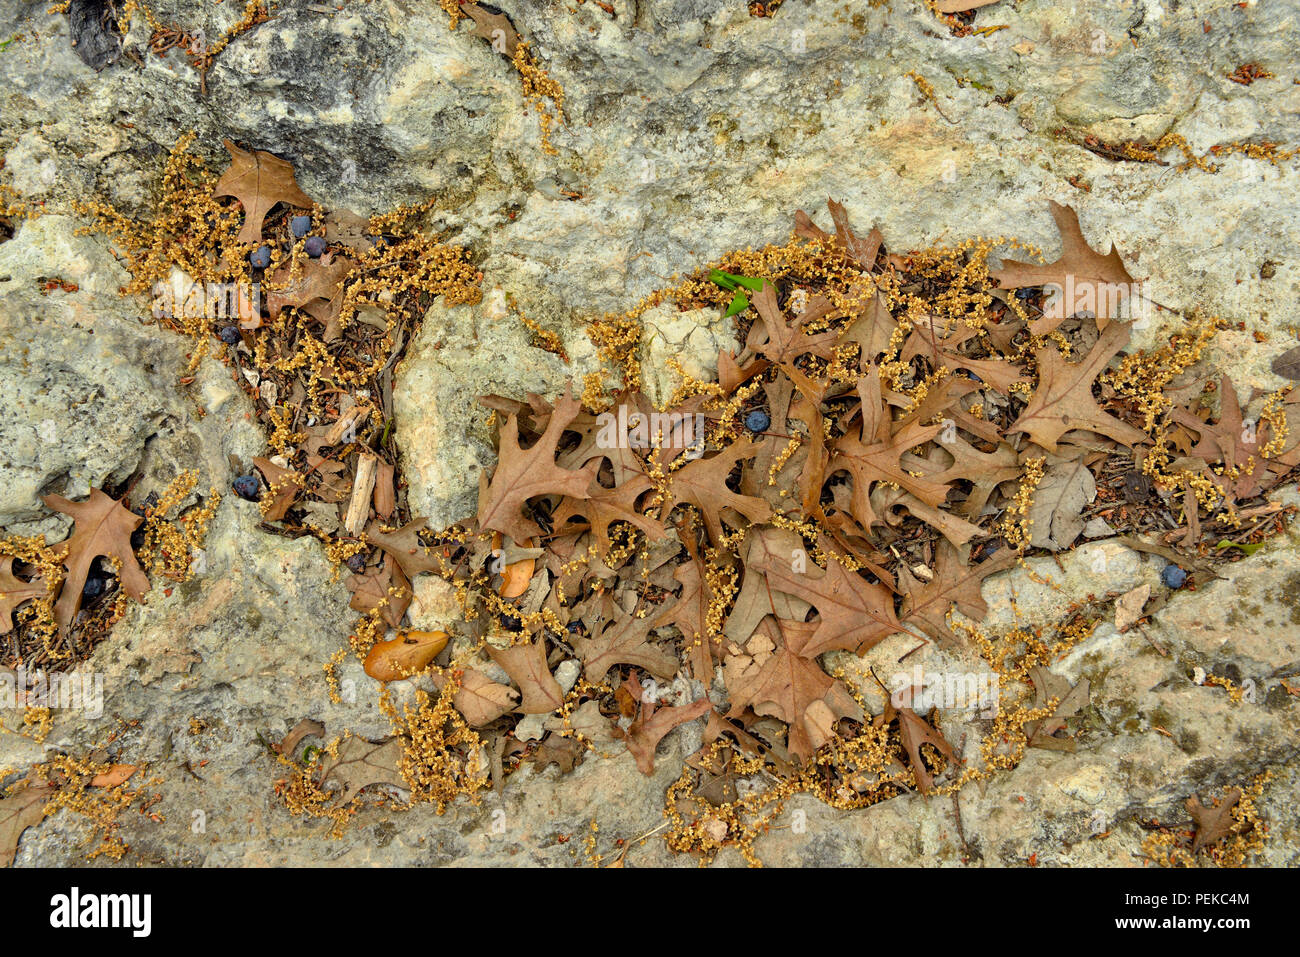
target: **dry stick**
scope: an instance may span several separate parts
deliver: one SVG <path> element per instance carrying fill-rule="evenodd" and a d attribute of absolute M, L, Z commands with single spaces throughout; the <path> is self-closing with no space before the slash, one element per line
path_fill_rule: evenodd
<path fill-rule="evenodd" d="M 344 524 L 347 531 L 354 536 L 360 535 L 369 513 L 371 498 L 376 478 L 378 458 L 371 454 L 363 453 L 359 458 L 356 477 Z"/>

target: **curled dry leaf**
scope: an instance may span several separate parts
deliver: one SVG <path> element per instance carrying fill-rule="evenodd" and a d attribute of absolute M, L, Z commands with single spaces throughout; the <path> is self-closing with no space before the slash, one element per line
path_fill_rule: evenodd
<path fill-rule="evenodd" d="M 290 756 L 295 752 L 299 743 L 306 737 L 323 737 L 325 730 L 324 725 L 319 721 L 304 718 L 293 727 L 278 744 L 276 748 L 281 755 Z"/>
<path fill-rule="evenodd" d="M 705 697 L 689 704 L 665 708 L 655 709 L 653 703 L 643 702 L 640 714 L 622 734 L 642 774 L 653 775 L 655 752 L 660 741 L 674 728 L 684 723 L 704 716 L 713 710 L 709 699 Z"/>
<path fill-rule="evenodd" d="M 377 680 L 385 682 L 403 680 L 422 671 L 447 645 L 449 637 L 445 631 L 402 631 L 393 640 L 377 642 L 368 653 L 363 666 L 366 674 Z"/>
<path fill-rule="evenodd" d="M 108 770 L 97 774 L 90 780 L 90 785 L 95 787 L 110 788 L 115 787 L 129 780 L 138 770 L 137 766 L 128 764 L 113 764 Z"/>

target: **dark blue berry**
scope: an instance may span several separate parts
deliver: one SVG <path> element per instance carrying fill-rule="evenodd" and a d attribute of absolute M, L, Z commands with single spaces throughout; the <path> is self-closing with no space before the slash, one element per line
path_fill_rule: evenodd
<path fill-rule="evenodd" d="M 1016 290 L 1016 297 L 1021 300 L 1028 300 L 1035 297 L 1040 291 L 1038 287 L 1025 287 Z"/>
<path fill-rule="evenodd" d="M 268 245 L 264 245 L 250 253 L 249 257 L 251 265 L 255 268 L 260 269 L 264 269 L 269 266 L 271 257 L 271 250 Z"/>
<path fill-rule="evenodd" d="M 566 629 L 570 635 L 579 635 L 583 630 L 583 625 L 581 621 L 575 619 L 567 624 Z"/>
<path fill-rule="evenodd" d="M 245 500 L 256 501 L 260 495 L 260 484 L 256 476 L 250 474 L 237 477 L 232 484 L 235 493 Z"/>
<path fill-rule="evenodd" d="M 766 431 L 770 425 L 770 416 L 765 410 L 757 409 L 747 413 L 745 420 L 745 427 L 750 431 L 754 433 L 760 433 Z"/>
<path fill-rule="evenodd" d="M 308 256 L 312 258 L 319 258 L 326 250 L 327 246 L 326 241 L 321 237 L 317 236 L 307 237 L 304 245 L 304 249 Z"/>
<path fill-rule="evenodd" d="M 226 344 L 235 344 L 239 342 L 241 337 L 238 328 L 232 325 L 223 327 L 218 334 L 219 338 Z"/>
<path fill-rule="evenodd" d="M 506 615 L 501 615 L 499 620 L 502 628 L 511 631 L 518 631 L 522 626 L 521 620 L 517 617 Z"/>
<path fill-rule="evenodd" d="M 91 599 L 99 596 L 105 591 L 107 584 L 107 579 L 102 577 L 92 576 L 86 579 L 82 594 L 83 599 Z"/>
<path fill-rule="evenodd" d="M 1164 567 L 1161 574 L 1162 581 L 1168 587 L 1174 589 L 1180 588 L 1186 583 L 1188 576 L 1185 570 L 1178 566 L 1173 564 L 1169 564 Z"/>
<path fill-rule="evenodd" d="M 292 234 L 295 238 L 303 238 L 310 231 L 312 223 L 310 215 L 295 215 L 290 220 L 290 227 Z"/>
<path fill-rule="evenodd" d="M 355 574 L 359 574 L 363 572 L 365 567 L 365 556 L 361 552 L 348 557 L 346 560 L 347 567 Z"/>

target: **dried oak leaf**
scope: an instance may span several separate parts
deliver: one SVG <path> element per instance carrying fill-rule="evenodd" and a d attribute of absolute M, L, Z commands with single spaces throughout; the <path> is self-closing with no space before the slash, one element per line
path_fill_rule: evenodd
<path fill-rule="evenodd" d="M 293 264 L 285 263 L 271 276 L 271 284 L 280 288 L 271 289 L 267 295 L 268 312 L 273 319 L 287 306 L 302 308 L 324 325 L 324 340 L 331 343 L 342 335 L 339 318 L 343 303 L 345 281 L 355 264 L 349 259 L 326 254 L 318 259 L 310 259 L 304 264 L 300 264 L 298 277 L 291 278 Z"/>
<path fill-rule="evenodd" d="M 957 762 L 956 754 L 938 729 L 907 707 L 895 707 L 887 697 L 884 712 L 876 718 L 876 726 L 887 726 L 894 718 L 898 720 L 901 740 L 919 790 L 923 795 L 928 794 L 933 785 L 933 776 L 923 759 L 920 746 L 929 744 L 950 761 Z"/>
<path fill-rule="evenodd" d="M 787 620 L 802 621 L 811 607 L 807 601 L 778 589 L 762 569 L 769 564 L 789 564 L 805 550 L 803 540 L 793 531 L 771 527 L 754 527 L 747 532 L 743 554 L 741 586 L 723 630 L 726 637 L 737 644 L 744 645 L 767 615 Z"/>
<path fill-rule="evenodd" d="M 835 721 L 846 716 L 861 721 L 864 715 L 857 703 L 842 685 L 825 673 L 815 659 L 818 652 L 812 642 L 817 628 L 817 624 L 779 620 L 773 630 L 781 640 L 765 661 L 750 666 L 728 690 L 732 705 L 727 717 L 735 717 L 748 707 L 756 713 L 777 718 L 789 725 L 788 750 L 801 761 L 806 762 L 816 750 L 830 739 Z"/>
<path fill-rule="evenodd" d="M 213 193 L 214 197 L 235 197 L 245 209 L 245 219 L 238 236 L 238 242 L 250 244 L 260 243 L 264 218 L 278 202 L 310 210 L 314 202 L 298 186 L 290 163 L 265 151 L 247 152 L 226 138 L 224 144 L 231 156 L 231 165 L 219 179 Z"/>
<path fill-rule="evenodd" d="M 508 17 L 500 12 L 492 13 L 475 3 L 465 3 L 460 6 L 461 11 L 472 19 L 476 25 L 471 35 L 482 37 L 490 43 L 495 51 L 513 60 L 520 41 L 518 34 Z"/>
<path fill-rule="evenodd" d="M 372 785 L 388 785 L 403 789 L 410 789 L 399 769 L 404 750 L 399 738 L 387 738 L 375 743 L 356 736 L 349 736 L 339 746 L 336 759 L 324 753 L 317 780 L 322 787 L 332 780 L 339 784 L 342 790 L 335 802 L 336 807 L 350 803 L 362 790 Z"/>
<path fill-rule="evenodd" d="M 567 389 L 551 414 L 544 433 L 529 449 L 524 450 L 519 443 L 518 415 L 510 414 L 500 431 L 498 464 L 489 481 L 486 470 L 480 474 L 479 504 L 477 515 L 480 529 L 500 531 L 519 541 L 540 535 L 543 529 L 523 515 L 523 506 L 532 497 L 557 494 L 585 500 L 599 463 L 591 462 L 577 470 L 563 469 L 556 462 L 556 450 L 565 428 L 580 412 L 580 403 L 569 395 Z"/>
<path fill-rule="evenodd" d="M 572 772 L 576 763 L 580 763 L 584 747 L 576 740 L 550 732 L 533 756 L 533 767 L 536 772 L 541 772 L 553 763 L 559 767 L 562 774 Z"/>
<path fill-rule="evenodd" d="M 466 668 L 459 674 L 457 688 L 453 697 L 453 704 L 471 727 L 479 727 L 487 724 L 516 708 L 520 693 L 509 686 L 493 681 L 476 668 Z M 446 678 L 435 672 L 432 679 L 440 691 Z"/>
<path fill-rule="evenodd" d="M 1143 611 L 1151 593 L 1151 586 L 1148 582 L 1123 595 L 1117 600 L 1115 608 L 1115 627 L 1118 632 L 1124 633 L 1143 617 Z"/>
<path fill-rule="evenodd" d="M 1093 475 L 1082 459 L 1048 466 L 1035 490 L 1027 516 L 1032 523 L 1031 545 L 1055 552 L 1070 547 L 1084 529 L 1083 508 L 1096 498 L 1096 484 Z"/>
<path fill-rule="evenodd" d="M 66 550 L 63 562 L 69 573 L 54 609 L 55 618 L 61 630 L 67 630 L 80 609 L 84 586 L 92 564 L 97 557 L 109 557 L 121 564 L 118 573 L 123 590 L 136 601 L 142 601 L 150 586 L 148 578 L 136 559 L 131 547 L 130 538 L 143 519 L 101 491 L 92 489 L 86 502 L 75 503 L 57 495 L 46 496 L 43 500 L 47 507 L 72 516 L 75 522 L 73 535 L 64 543 Z"/>
<path fill-rule="evenodd" d="M 858 391 L 862 401 L 860 438 L 847 433 L 836 441 L 825 472 L 828 476 L 842 470 L 849 473 L 853 480 L 851 512 L 866 530 L 878 521 L 871 504 L 870 495 L 873 485 L 878 482 L 889 482 L 909 492 L 927 505 L 937 507 L 945 501 L 949 486 L 924 477 L 918 478 L 903 467 L 900 460 L 904 453 L 931 440 L 945 430 L 943 424 L 923 425 L 917 420 L 909 421 L 894 430 L 889 409 L 883 398 L 878 371 L 873 367 L 859 380 Z"/>
<path fill-rule="evenodd" d="M 674 578 L 683 588 L 676 600 L 653 622 L 654 626 L 669 624 L 676 626 L 681 633 L 692 675 L 707 687 L 711 685 L 714 672 L 714 650 L 717 644 L 708 633 L 707 621 L 714 594 L 709 584 L 703 563 L 688 543 L 689 559 L 676 567 Z"/>
<path fill-rule="evenodd" d="M 642 701 L 640 712 L 625 731 L 621 731 L 629 751 L 633 756 L 640 771 L 647 776 L 653 774 L 655 752 L 660 741 L 672 730 L 682 724 L 699 718 L 712 712 L 712 706 L 707 696 L 689 704 L 657 709 L 653 702 Z"/>
<path fill-rule="evenodd" d="M 295 471 L 281 467 L 265 457 L 255 457 L 252 461 L 261 473 L 273 495 L 272 503 L 263 513 L 264 520 L 270 522 L 282 520 L 296 500 L 304 485 L 303 478 Z"/>
<path fill-rule="evenodd" d="M 20 837 L 26 829 L 40 823 L 45 818 L 45 806 L 56 790 L 45 782 L 34 781 L 29 777 L 26 786 L 13 793 L 0 797 L 0 867 L 10 867 L 15 858 Z"/>
<path fill-rule="evenodd" d="M 870 583 L 832 558 L 824 570 L 809 562 L 804 570 L 795 570 L 794 555 L 781 558 L 767 556 L 750 564 L 765 575 L 769 583 L 781 591 L 802 599 L 815 607 L 820 617 L 815 632 L 801 644 L 801 653 L 811 657 L 833 649 L 842 649 L 863 653 L 886 637 L 899 631 L 900 624 L 896 616 L 891 589 L 880 583 Z M 823 540 L 822 552 L 833 553 L 828 540 Z"/>
<path fill-rule="evenodd" d="M 833 353 L 838 333 L 831 331 L 810 335 L 802 330 L 802 317 L 789 321 L 782 316 L 778 305 L 775 286 L 769 282 L 752 299 L 762 323 L 753 325 L 746 347 L 777 364 L 793 363 L 800 356 L 810 353 L 822 358 L 829 358 Z M 766 331 L 766 341 L 760 342 L 759 329 Z"/>
<path fill-rule="evenodd" d="M 905 596 L 901 610 L 903 622 L 919 624 L 930 636 L 956 642 L 956 636 L 948 626 L 947 616 L 953 606 L 975 621 L 984 619 L 988 609 L 981 593 L 981 585 L 985 578 L 1014 564 L 1017 556 L 1007 548 L 1001 554 L 975 565 L 968 565 L 957 549 L 947 542 L 938 545 L 934 577 L 924 584 L 914 577 L 905 564 L 899 569 L 899 585 Z"/>
<path fill-rule="evenodd" d="M 878 228 L 873 228 L 865 239 L 858 238 L 849 227 L 847 212 L 843 205 L 832 199 L 828 199 L 828 207 L 837 233 L 832 237 L 816 226 L 808 215 L 801 210 L 795 213 L 795 233 L 801 237 L 819 242 L 828 247 L 837 247 L 850 257 L 861 269 L 868 271 L 873 268 L 876 257 L 883 242 L 883 237 Z"/>
<path fill-rule="evenodd" d="M 599 556 L 607 555 L 612 545 L 609 533 L 610 526 L 617 522 L 626 522 L 640 529 L 652 540 L 658 540 L 664 536 L 664 525 L 637 510 L 637 500 L 654 486 L 648 476 L 638 475 L 613 488 L 605 488 L 593 479 L 587 497 L 583 499 L 565 497 L 552 515 L 556 530 L 563 530 L 565 524 L 574 518 L 585 519 L 597 542 Z"/>
<path fill-rule="evenodd" d="M 1045 707 L 1054 698 L 1059 702 L 1050 717 L 1025 723 L 1024 728 L 1030 746 L 1049 750 L 1072 751 L 1076 748 L 1073 738 L 1056 738 L 1056 733 L 1066 727 L 1066 719 L 1077 715 L 1090 701 L 1090 682 L 1085 677 L 1072 687 L 1068 680 L 1041 666 L 1036 666 L 1029 671 L 1036 693 L 1035 709 Z"/>
<path fill-rule="evenodd" d="M 503 668 L 520 689 L 522 697 L 519 710 L 526 714 L 548 714 L 563 705 L 564 693 L 549 668 L 545 642 L 539 639 L 526 643 L 519 643 L 504 649 L 499 649 L 489 644 L 487 650 L 492 659 Z"/>
<path fill-rule="evenodd" d="M 1235 388 L 1228 376 L 1223 375 L 1219 385 L 1220 412 L 1217 422 L 1212 425 L 1202 420 L 1186 409 L 1174 409 L 1170 416 L 1171 420 L 1196 432 L 1199 440 L 1190 450 L 1190 455 L 1209 463 L 1222 462 L 1228 470 L 1236 469 L 1235 476 L 1206 473 L 1221 489 L 1226 497 L 1240 499 L 1249 498 L 1259 493 L 1262 479 L 1266 478 L 1266 463 L 1261 454 L 1261 446 L 1268 444 L 1271 428 L 1266 424 L 1251 426 L 1244 420 Z"/>
<path fill-rule="evenodd" d="M 599 683 L 615 664 L 632 664 L 643 668 L 659 677 L 670 678 L 678 671 L 679 660 L 676 655 L 665 652 L 649 642 L 649 633 L 657 623 L 648 617 L 637 618 L 614 606 L 610 614 L 603 616 L 597 633 L 589 637 L 576 637 L 572 645 L 584 664 L 584 676 L 590 682 Z"/>
<path fill-rule="evenodd" d="M 1192 849 L 1195 854 L 1203 847 L 1211 846 L 1231 834 L 1238 823 L 1231 813 L 1242 797 L 1242 790 L 1234 787 L 1229 791 L 1211 808 L 1202 804 L 1198 795 L 1192 795 L 1184 804 L 1196 823 L 1196 832 Z"/>
<path fill-rule="evenodd" d="M 1062 288 L 1096 288 L 1111 285 L 1126 292 L 1133 281 L 1116 249 L 1103 254 L 1091 248 L 1082 234 L 1077 214 L 1073 209 L 1049 201 L 1049 206 L 1061 237 L 1062 254 L 1054 263 L 1036 264 L 1006 259 L 1001 269 L 991 270 L 990 274 L 1004 290 L 1053 284 Z M 1035 335 L 1045 335 L 1072 314 L 1072 303 L 1065 303 L 1063 308 L 1030 323 L 1030 331 Z M 1103 316 L 1105 303 L 1100 301 L 1095 305 L 1100 327 L 1114 316 Z"/>
<path fill-rule="evenodd" d="M 1131 335 L 1128 324 L 1111 323 L 1100 335 L 1091 352 L 1079 363 L 1069 363 L 1054 343 L 1047 341 L 1036 353 L 1039 383 L 1026 407 L 1009 431 L 1027 433 L 1033 441 L 1050 452 L 1056 452 L 1059 438 L 1070 429 L 1083 429 L 1102 434 L 1130 447 L 1148 439 L 1146 433 L 1104 412 L 1093 397 L 1092 386 L 1111 360 L 1127 343 Z"/>
<path fill-rule="evenodd" d="M 413 590 L 401 567 L 390 554 L 385 554 L 383 566 L 369 569 L 363 573 L 350 575 L 344 583 L 352 593 L 350 608 L 368 614 L 385 602 L 381 616 L 392 627 L 397 628 L 413 599 Z"/>
<path fill-rule="evenodd" d="M 667 516 L 674 506 L 681 503 L 693 505 L 700 511 L 711 540 L 716 543 L 723 537 L 722 509 L 733 509 L 756 523 L 766 522 L 772 515 L 771 506 L 763 499 L 732 492 L 726 485 L 726 480 L 737 463 L 755 456 L 759 450 L 758 444 L 747 438 L 735 442 L 715 455 L 691 461 L 671 474 L 671 482 L 667 501 L 663 503 L 661 514 Z"/>
<path fill-rule="evenodd" d="M 384 531 L 382 523 L 375 521 L 370 522 L 363 533 L 366 541 L 379 547 L 399 564 L 407 578 L 412 578 L 423 572 L 437 572 L 444 566 L 419 539 L 419 533 L 427 528 L 427 519 L 416 519 L 392 532 Z"/>
<path fill-rule="evenodd" d="M 14 559 L 10 557 L 0 558 L 0 635 L 9 633 L 13 628 L 13 612 L 26 601 L 42 597 L 48 593 L 43 577 L 34 578 L 31 582 L 24 582 L 14 575 L 12 569 Z"/>

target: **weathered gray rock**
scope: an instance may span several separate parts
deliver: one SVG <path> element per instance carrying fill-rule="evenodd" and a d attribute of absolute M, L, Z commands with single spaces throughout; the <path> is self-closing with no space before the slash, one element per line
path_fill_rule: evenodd
<path fill-rule="evenodd" d="M 209 73 L 207 97 L 178 52 L 152 58 L 142 17 L 134 18 L 121 58 L 97 74 L 71 48 L 68 22 L 41 0 L 0 0 L 0 39 L 19 35 L 0 55 L 0 176 L 25 199 L 64 213 L 70 200 L 100 198 L 142 212 L 162 156 L 184 129 L 219 167 L 224 136 L 289 157 L 312 195 L 368 213 L 438 195 L 434 226 L 478 257 L 487 296 L 479 307 L 434 306 L 396 377 L 397 435 L 413 508 L 439 526 L 473 512 L 477 473 L 494 459 L 477 394 L 555 393 L 597 366 L 582 322 L 628 304 L 730 249 L 785 239 L 796 207 L 821 217 L 827 195 L 842 200 L 858 225 L 878 224 L 895 251 L 982 234 L 1016 236 L 1058 252 L 1046 198 L 1073 204 L 1093 245 L 1115 241 L 1150 298 L 1181 311 L 1197 305 L 1245 325 L 1219 334 L 1206 359 L 1231 373 L 1242 396 L 1283 384 L 1268 368 L 1298 316 L 1296 167 L 1228 156 L 1217 174 L 1107 161 L 1053 132 L 1062 125 L 1109 139 L 1179 132 L 1197 153 L 1244 138 L 1300 146 L 1300 91 L 1289 80 L 1297 24 L 1292 6 L 1022 1 L 981 10 L 976 25 L 1006 24 L 988 37 L 951 38 L 918 2 L 846 11 L 829 3 L 788 0 L 771 20 L 719 0 L 615 0 L 613 17 L 596 5 L 500 0 L 564 93 L 567 119 L 546 155 L 511 65 L 428 2 L 376 0 L 363 7 L 297 4 L 233 41 Z M 330 701 L 321 665 L 344 641 L 353 616 L 317 545 L 260 532 L 254 506 L 227 495 L 211 527 L 203 576 L 134 610 L 84 667 L 105 676 L 104 717 L 57 712 L 51 744 L 82 752 L 133 720 L 115 746 L 162 778 L 161 820 L 123 819 L 134 863 L 578 863 L 593 818 L 601 852 L 654 831 L 689 734 L 671 734 L 649 779 L 625 755 L 589 756 L 572 776 L 526 770 L 478 808 L 363 813 L 341 841 L 279 808 L 269 786 L 281 771 L 263 747 L 303 716 L 373 736 L 388 730 L 369 681 L 351 659 L 340 670 L 345 700 Z M 1296 707 L 1279 680 L 1297 671 L 1296 539 L 1288 535 L 1196 593 L 1178 593 L 1140 633 L 1104 624 L 1053 668 L 1094 688 L 1074 755 L 1032 751 L 1018 768 L 960 793 L 961 833 L 950 801 L 907 796 L 847 815 L 799 797 L 757 849 L 768 862 L 795 864 L 1038 863 L 1140 864 L 1138 818 L 1176 819 L 1189 793 L 1278 769 L 1262 803 L 1275 835 L 1264 861 L 1294 865 L 1298 854 Z M 0 246 L 0 457 L 0 529 L 59 532 L 36 498 L 142 474 L 140 488 L 160 487 L 179 467 L 199 467 L 202 488 L 229 486 L 232 454 L 244 462 L 262 449 L 243 395 L 219 363 L 207 362 L 187 396 L 176 391 L 181 341 L 136 322 L 146 305 L 116 299 L 123 274 L 98 240 L 74 238 L 68 218 L 44 216 Z M 1103 539 L 988 581 L 989 628 L 1051 624 L 1073 602 L 1159 584 L 1160 562 Z M 708 366 L 728 333 L 714 321 L 676 337 L 691 315 L 655 312 L 642 350 L 659 394 L 674 387 L 661 363 L 675 353 Z M 916 639 L 896 636 L 860 662 L 884 677 L 918 664 L 927 672 L 988 673 L 969 652 L 928 647 L 899 663 Z M 19 864 L 80 863 L 85 821 L 62 813 L 24 837 Z M 152 4 L 161 20 L 218 37 L 240 5 Z M 506 299 L 562 338 L 570 363 L 533 347 Z M 973 750 L 979 722 L 959 707 L 940 707 L 942 728 Z M 421 585 L 416 613 L 429 627 L 447 623 L 449 596 Z M 15 735 L 0 735 L 0 768 L 37 759 L 44 749 Z M 628 852 L 628 864 L 677 863 L 654 837 Z M 1244 87 L 1225 79 L 1245 59 L 1279 75 Z M 1159 311 L 1137 343 L 1157 343 L 1181 320 Z M 1232 677 L 1249 692 L 1238 705 L 1197 671 Z M 77 281 L 79 293 L 38 293 L 36 276 Z M 934 103 L 920 94 L 912 70 L 935 87 Z M 53 441 L 33 430 L 50 417 L 59 425 Z"/>
<path fill-rule="evenodd" d="M 122 482 L 137 469 L 148 441 L 182 413 L 183 402 L 176 388 L 184 350 L 181 340 L 140 323 L 141 302 L 119 300 L 116 290 L 127 278 L 101 240 L 71 235 L 78 222 L 62 216 L 45 216 L 25 222 L 14 238 L 0 247 L 0 401 L 7 412 L 0 422 L 0 525 L 37 531 L 66 528 L 68 519 L 49 520 L 40 496 L 54 492 L 83 499 L 92 487 Z M 43 289 L 47 277 L 78 284 L 77 292 Z"/>

